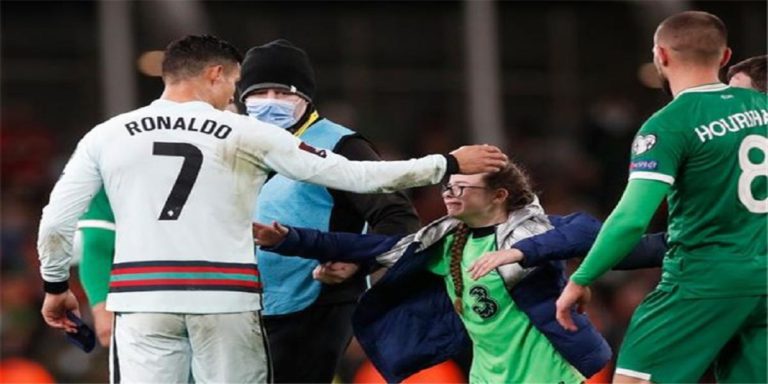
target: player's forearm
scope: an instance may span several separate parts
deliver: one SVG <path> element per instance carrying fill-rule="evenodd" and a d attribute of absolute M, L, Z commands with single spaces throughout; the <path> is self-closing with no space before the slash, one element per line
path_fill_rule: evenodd
<path fill-rule="evenodd" d="M 390 192 L 420 186 L 439 183 L 447 172 L 448 166 L 447 156 L 433 155 L 404 161 L 382 162 L 376 162 L 366 161 L 362 162 L 352 161 L 332 153 L 328 153 L 326 159 L 307 159 L 315 163 L 311 165 L 302 164 L 304 174 L 299 174 L 299 179 L 336 189 L 358 193 Z M 278 172 L 286 171 L 287 167 L 282 165 L 280 169 L 275 167 Z"/>
<path fill-rule="evenodd" d="M 44 209 L 39 229 L 37 247 L 40 263 L 40 270 L 43 281 L 51 283 L 64 282 L 69 279 L 69 272 L 70 262 L 72 258 L 73 240 L 76 227 L 77 217 L 85 210 L 83 209 L 74 214 L 54 212 L 58 209 L 51 204 Z M 60 290 L 54 288 L 55 292 Z"/>
<path fill-rule="evenodd" d="M 589 285 L 595 280 L 621 261 L 638 243 L 653 215 L 669 189 L 669 185 L 658 181 L 642 180 L 631 180 L 619 203 L 604 224 L 593 246 L 584 261 L 578 269 L 571 277 L 571 281 L 584 286 Z"/>
<path fill-rule="evenodd" d="M 448 175 L 458 172 L 458 164 L 452 155 L 431 155 L 420 158 L 400 161 L 374 162 L 347 162 L 340 170 L 347 173 L 347 177 L 338 180 L 331 178 L 326 181 L 336 183 L 341 182 L 346 184 L 350 191 L 360 193 L 393 192 L 414 187 L 437 184 Z"/>
<path fill-rule="evenodd" d="M 633 248 L 643 233 L 645 226 L 637 218 L 633 218 L 617 209 L 608 219 L 587 256 L 577 271 L 572 275 L 571 280 L 581 285 L 589 285 L 595 280 L 614 266 Z"/>
<path fill-rule="evenodd" d="M 37 246 L 40 262 L 40 272 L 45 284 L 45 291 L 51 293 L 60 293 L 67 290 L 68 286 L 66 283 L 69 278 L 69 266 L 71 258 L 72 246 L 72 238 L 71 234 L 75 230 L 73 225 L 71 231 L 45 221 L 41 221 Z"/>
<path fill-rule="evenodd" d="M 77 216 L 71 216 L 62 210 L 56 200 L 57 193 L 55 188 L 50 204 L 44 208 L 39 228 L 37 247 L 40 263 L 40 270 L 43 280 L 49 283 L 66 282 L 69 277 L 69 269 L 72 253 L 74 232 L 76 228 Z M 55 292 L 61 289 L 54 288 Z"/>

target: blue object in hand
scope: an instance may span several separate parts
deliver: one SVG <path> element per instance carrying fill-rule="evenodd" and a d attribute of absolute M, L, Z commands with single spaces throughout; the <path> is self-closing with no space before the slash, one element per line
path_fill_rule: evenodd
<path fill-rule="evenodd" d="M 68 341 L 87 353 L 91 352 L 95 346 L 95 334 L 93 330 L 71 311 L 67 311 L 66 314 L 67 318 L 76 324 L 77 328 L 77 332 L 73 333 L 66 332 L 66 336 Z"/>

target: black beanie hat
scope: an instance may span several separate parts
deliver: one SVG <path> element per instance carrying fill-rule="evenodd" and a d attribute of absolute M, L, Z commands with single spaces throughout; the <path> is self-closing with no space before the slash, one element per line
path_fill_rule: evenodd
<path fill-rule="evenodd" d="M 314 97 L 315 85 L 315 76 L 307 54 L 301 49 L 284 39 L 279 39 L 260 46 L 251 48 L 246 54 L 241 67 L 241 79 L 237 85 L 242 103 L 248 94 L 256 90 L 267 88 L 281 88 L 298 94 L 309 101 Z"/>

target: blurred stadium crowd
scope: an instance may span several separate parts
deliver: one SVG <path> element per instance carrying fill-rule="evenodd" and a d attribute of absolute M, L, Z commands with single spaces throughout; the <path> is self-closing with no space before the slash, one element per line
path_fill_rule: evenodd
<path fill-rule="evenodd" d="M 523 2 L 507 1 L 494 3 L 502 142 L 494 142 L 528 168 L 546 211 L 559 214 L 582 210 L 604 219 L 617 200 L 625 182 L 630 143 L 642 120 L 669 100 L 648 82 L 645 64 L 651 60 L 651 27 L 668 14 L 685 9 L 702 9 L 720 16 L 728 26 L 735 62 L 766 52 L 766 2 L 706 1 Z M 209 32 L 231 41 L 243 50 L 281 36 L 303 46 L 316 64 L 320 112 L 372 139 L 386 159 L 446 152 L 479 136 L 473 134 L 470 107 L 468 60 L 467 18 L 463 2 L 393 3 L 365 2 L 304 3 L 192 2 L 190 8 L 177 8 L 182 2 L 141 1 L 124 3 L 133 58 L 145 51 L 162 48 L 168 41 L 185 33 Z M 41 209 L 77 138 L 108 114 L 100 57 L 104 36 L 103 11 L 97 2 L 2 2 L 2 119 L 0 123 L 0 144 L 2 184 L 0 242 L 0 382 L 20 381 L 14 372 L 24 372 L 40 382 L 104 382 L 107 377 L 107 351 L 100 347 L 88 356 L 67 344 L 63 335 L 45 326 L 39 313 L 42 296 L 35 242 Z M 660 278 L 658 269 L 629 272 L 613 272 L 599 282 L 588 312 L 616 351 L 634 309 Z M 445 214 L 437 186 L 410 191 L 423 224 Z M 132 68 L 131 77 L 135 91 L 125 111 L 159 96 L 160 81 Z M 338 373 L 340 382 L 352 382 L 365 357 L 353 342 Z M 186 25 L 169 16 L 176 10 L 193 22 Z M 658 216 L 651 231 L 664 230 L 665 216 Z M 75 283 L 74 290 L 84 303 L 83 290 Z"/>

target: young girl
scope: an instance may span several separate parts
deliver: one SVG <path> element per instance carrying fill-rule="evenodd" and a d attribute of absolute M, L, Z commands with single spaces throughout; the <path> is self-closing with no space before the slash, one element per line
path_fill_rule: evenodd
<path fill-rule="evenodd" d="M 531 189 L 526 175 L 515 164 L 511 164 L 499 173 L 468 176 L 454 175 L 444 188 L 443 197 L 448 215 L 405 237 L 327 233 L 311 230 L 254 224 L 254 235 L 258 244 L 276 253 L 299 255 L 323 261 L 374 261 L 391 269 L 362 299 L 353 320 L 356 335 L 372 362 L 389 382 L 398 382 L 418 371 L 445 360 L 461 351 L 471 339 L 473 357 L 469 382 L 509 383 L 521 382 L 578 383 L 600 370 L 610 359 L 611 351 L 607 344 L 582 313 L 573 314 L 579 325 L 578 332 L 567 332 L 555 321 L 555 301 L 566 282 L 561 261 L 539 258 L 534 262 L 522 260 L 522 253 L 510 248 L 519 241 L 547 231 L 552 227 Z"/>

